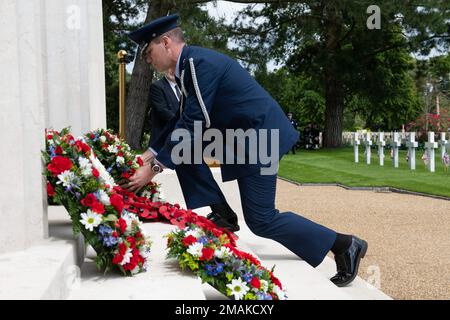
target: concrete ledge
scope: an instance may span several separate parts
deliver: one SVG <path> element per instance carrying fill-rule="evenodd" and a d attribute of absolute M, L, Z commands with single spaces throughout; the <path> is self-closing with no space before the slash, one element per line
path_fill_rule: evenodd
<path fill-rule="evenodd" d="M 116 273 L 111 273 L 104 275 L 98 272 L 92 259 L 95 257 L 95 252 L 89 251 L 82 268 L 80 285 L 73 289 L 68 299 L 73 300 L 185 300 L 206 300 L 201 284 L 201 280 L 188 271 L 182 272 L 179 267 L 177 260 L 173 259 L 166 260 L 166 247 L 167 239 L 162 237 L 177 227 L 168 224 L 158 223 L 146 223 L 143 227 L 144 231 L 149 234 L 153 242 L 148 271 L 131 277 L 124 277 Z"/>
<path fill-rule="evenodd" d="M 43 241 L 25 250 L 0 255 L 0 299 L 8 300 L 13 299 L 65 299 L 69 294 L 71 285 L 79 270 L 79 266 L 84 254 L 84 247 L 82 238 L 74 239 L 70 219 L 64 207 L 55 207 L 51 206 L 48 213 L 50 238 Z"/>
<path fill-rule="evenodd" d="M 379 192 L 393 192 L 397 193 L 413 195 L 427 197 L 441 200 L 445 200 L 450 201 L 450 197 L 435 195 L 412 191 L 385 186 L 362 187 L 354 187 L 348 186 L 338 183 L 301 183 L 282 177 L 277 177 L 280 179 L 287 182 L 294 184 L 298 186 L 337 186 L 343 188 L 347 190 L 368 191 Z"/>

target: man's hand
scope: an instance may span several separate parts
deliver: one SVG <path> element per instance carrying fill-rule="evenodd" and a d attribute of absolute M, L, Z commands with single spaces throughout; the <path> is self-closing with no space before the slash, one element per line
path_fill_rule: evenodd
<path fill-rule="evenodd" d="M 148 150 L 142 154 L 142 157 L 141 155 L 143 162 L 144 160 L 144 164 L 150 164 L 152 159 L 155 157 L 155 156 L 152 151 Z"/>
<path fill-rule="evenodd" d="M 128 182 L 121 184 L 121 187 L 128 190 L 128 191 L 133 192 L 137 191 L 152 181 L 156 173 L 152 171 L 149 165 L 143 165 L 145 166 L 139 168 L 134 175 L 130 178 Z"/>

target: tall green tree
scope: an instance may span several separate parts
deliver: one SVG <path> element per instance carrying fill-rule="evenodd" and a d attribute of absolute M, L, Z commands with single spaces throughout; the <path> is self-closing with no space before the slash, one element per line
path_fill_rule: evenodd
<path fill-rule="evenodd" d="M 368 1 L 322 0 L 299 1 L 268 3 L 259 8 L 248 6 L 236 21 L 235 36 L 241 45 L 241 56 L 247 56 L 252 52 L 284 62 L 292 71 L 315 77 L 320 77 L 325 97 L 325 125 L 324 146 L 329 147 L 340 147 L 343 123 L 344 107 L 358 95 L 370 102 L 366 116 L 370 125 L 376 122 L 382 113 L 390 112 L 392 116 L 399 115 L 398 119 L 392 118 L 392 126 L 397 125 L 406 117 L 413 113 L 417 102 L 409 73 L 413 66 L 409 53 L 414 52 L 428 54 L 432 48 L 447 49 L 449 44 L 449 24 L 450 12 L 447 2 L 442 0 L 406 1 L 379 1 L 381 29 L 369 29 L 370 15 L 366 11 L 372 3 Z M 260 21 L 260 24 L 248 24 L 243 21 L 250 21 Z"/>
<path fill-rule="evenodd" d="M 228 39 L 227 29 L 223 26 L 223 21 L 217 21 L 211 18 L 206 10 L 201 4 L 187 2 L 174 0 L 152 0 L 148 2 L 147 15 L 144 24 L 152 20 L 170 13 L 180 13 L 181 19 L 180 25 L 185 32 L 186 42 L 192 45 L 198 45 L 212 48 L 225 53 L 233 54 L 227 47 Z M 154 72 L 150 66 L 136 55 L 134 62 L 134 67 L 131 78 L 127 95 L 126 112 L 126 139 L 132 148 L 137 149 L 141 148 L 141 144 L 144 131 L 146 119 L 149 110 L 148 95 L 150 86 L 155 76 Z"/>

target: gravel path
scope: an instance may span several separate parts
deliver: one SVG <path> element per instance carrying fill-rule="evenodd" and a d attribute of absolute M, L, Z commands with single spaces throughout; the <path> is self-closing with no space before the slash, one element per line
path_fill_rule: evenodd
<path fill-rule="evenodd" d="M 300 186 L 278 179 L 277 194 L 277 206 L 280 211 L 293 211 L 339 232 L 356 235 L 368 241 L 369 247 L 366 257 L 362 260 L 359 276 L 366 280 L 374 275 L 372 266 L 379 267 L 381 278 L 381 290 L 395 299 L 450 299 L 450 201 L 434 199 L 426 197 L 392 193 L 378 193 L 370 191 L 354 191 L 336 187 Z"/>

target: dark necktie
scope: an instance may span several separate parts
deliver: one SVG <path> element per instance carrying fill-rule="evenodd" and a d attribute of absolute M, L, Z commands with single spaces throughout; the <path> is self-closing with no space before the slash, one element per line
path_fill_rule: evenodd
<path fill-rule="evenodd" d="M 175 89 L 177 98 L 179 101 L 181 98 L 181 92 L 178 86 L 179 85 L 175 85 Z"/>

